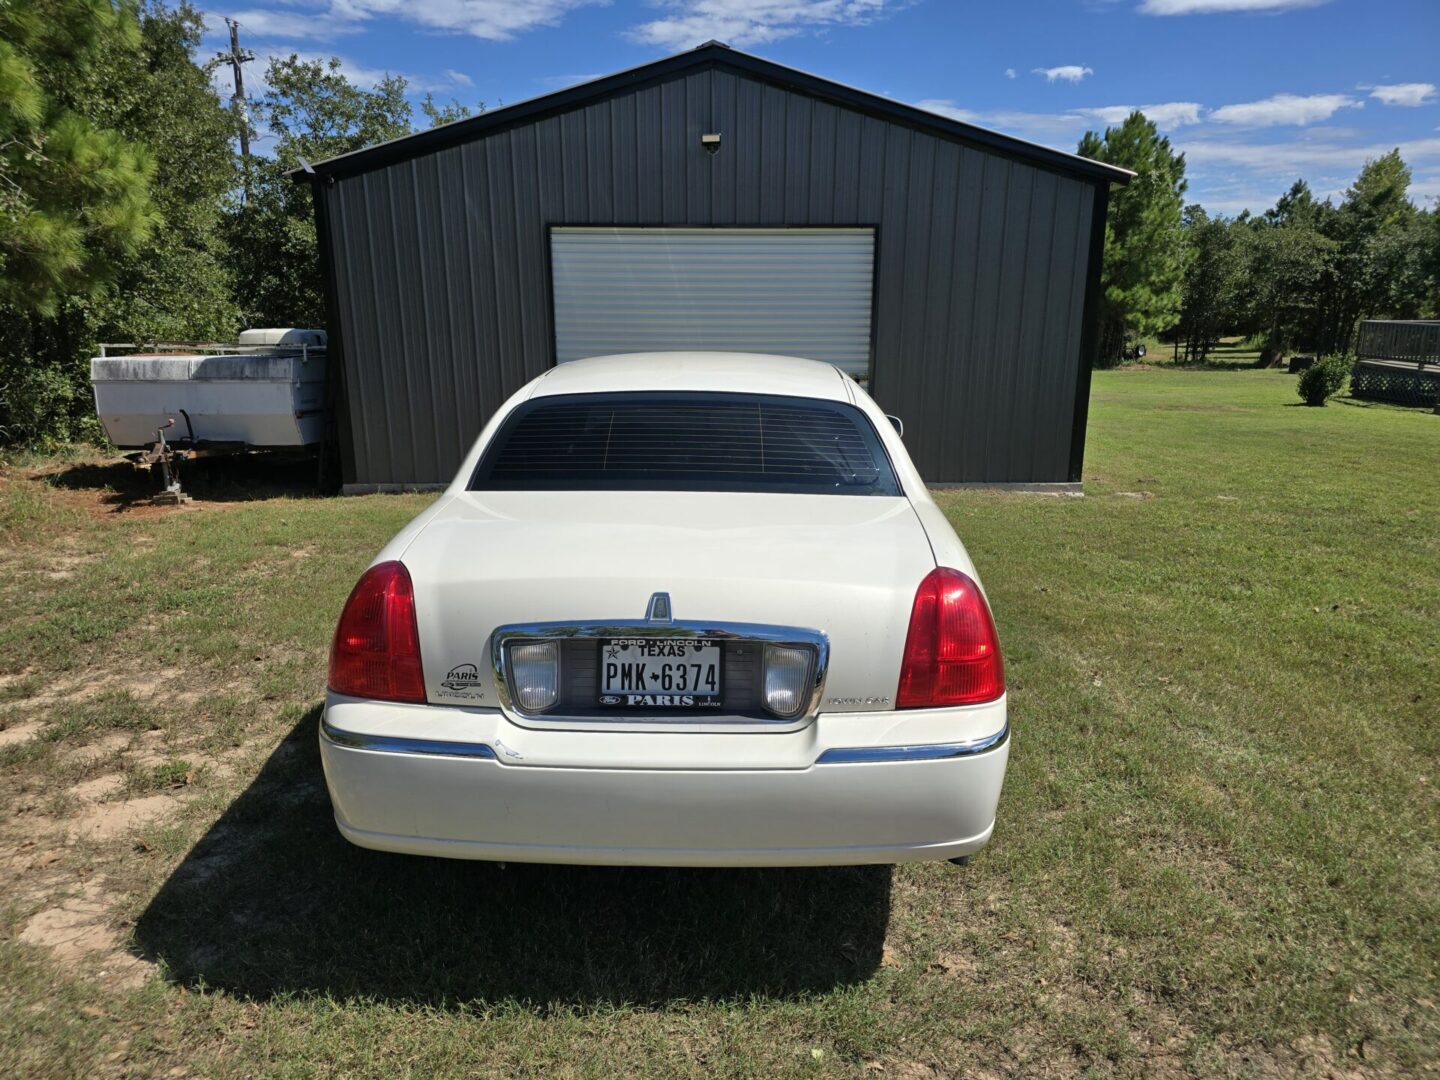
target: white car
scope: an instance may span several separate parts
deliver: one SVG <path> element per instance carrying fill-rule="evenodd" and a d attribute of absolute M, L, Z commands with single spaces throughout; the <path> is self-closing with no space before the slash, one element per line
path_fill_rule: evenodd
<path fill-rule="evenodd" d="M 338 827 L 347 839 L 366 848 L 443 857 L 557 863 L 704 866 L 834 865 L 966 858 L 990 839 L 1007 762 L 1009 733 L 1002 658 L 990 610 L 968 555 L 911 464 L 895 426 L 854 380 L 823 362 L 786 357 L 689 351 L 609 356 L 562 364 L 522 388 L 489 421 L 448 489 L 382 550 L 349 597 L 334 638 L 320 748 Z"/>

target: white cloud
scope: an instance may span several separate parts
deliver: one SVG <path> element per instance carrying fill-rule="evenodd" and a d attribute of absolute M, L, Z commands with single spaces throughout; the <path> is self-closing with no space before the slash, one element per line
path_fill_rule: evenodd
<path fill-rule="evenodd" d="M 446 69 L 443 73 L 444 77 L 454 86 L 461 86 L 468 87 L 473 86 L 473 81 L 470 76 L 462 72 L 452 69 Z"/>
<path fill-rule="evenodd" d="M 1412 181 L 1409 191 L 1411 198 L 1421 203 L 1432 202 L 1440 202 L 1440 171 L 1434 174 L 1423 176 L 1418 176 Z"/>
<path fill-rule="evenodd" d="M 1017 71 L 1013 68 L 1005 68 L 1004 74 L 1007 79 L 1015 79 L 1017 76 Z"/>
<path fill-rule="evenodd" d="M 1352 175 L 1365 163 L 1398 148 L 1405 161 L 1413 166 L 1440 161 L 1440 138 L 1426 138 L 1393 144 L 1354 144 L 1300 141 L 1262 144 L 1200 138 L 1188 140 L 1180 148 L 1186 153 L 1187 164 L 1237 166 L 1261 173 L 1294 177 L 1324 171 L 1336 171 Z"/>
<path fill-rule="evenodd" d="M 949 99 L 926 99 L 916 103 L 917 107 L 966 123 L 1009 131 L 1034 140 L 1058 139 L 1071 140 L 1096 124 L 1113 125 L 1121 123 L 1137 108 L 1162 129 L 1168 130 L 1202 122 L 1204 107 L 1196 102 L 1175 102 L 1137 106 L 1121 105 L 1073 109 L 1062 113 L 1037 113 L 1014 110 L 975 111 L 961 107 Z"/>
<path fill-rule="evenodd" d="M 405 79 L 409 93 L 444 92 L 470 85 L 470 80 L 462 72 L 446 71 L 441 78 L 369 66 L 344 56 L 334 56 L 339 62 L 339 71 L 352 85 L 371 90 L 388 76 L 399 75 Z M 284 60 L 294 56 L 305 62 L 317 62 L 328 70 L 332 54 L 307 50 L 279 47 L 256 49 L 256 61 L 246 67 L 246 81 L 247 97 L 253 101 L 267 93 L 268 87 L 265 77 L 271 60 Z M 229 67 L 222 65 L 211 74 L 216 91 L 227 101 L 233 92 Z"/>
<path fill-rule="evenodd" d="M 217 35 L 225 35 L 224 14 L 238 21 L 244 34 L 264 39 L 304 41 L 327 40 L 337 35 L 361 32 L 369 19 L 379 16 L 411 22 L 431 30 L 465 34 L 489 40 L 507 40 L 525 31 L 558 24 L 568 12 L 583 6 L 606 3 L 610 0 L 387 0 L 320 0 L 306 4 L 304 0 L 279 0 L 283 3 L 312 9 L 308 12 L 269 8 L 253 8 L 237 11 L 206 11 L 206 30 Z"/>
<path fill-rule="evenodd" d="M 339 60 L 339 71 L 348 81 L 362 88 L 371 89 L 388 77 L 400 73 L 366 65 L 344 56 L 332 57 Z M 284 60 L 293 55 L 305 62 L 317 62 L 327 69 L 332 58 L 331 54 L 301 50 L 276 49 L 257 53 L 257 64 L 261 78 L 260 83 L 255 92 L 257 96 L 265 91 L 266 87 L 262 77 L 272 59 Z M 421 87 L 417 83 L 411 83 L 411 89 L 433 89 L 436 87 Z M 408 81 L 412 76 L 405 75 Z"/>
<path fill-rule="evenodd" d="M 1187 193 L 1186 202 L 1199 201 L 1208 213 L 1234 216 L 1247 209 L 1256 215 L 1274 205 L 1287 188 L 1288 184 L 1273 184 L 1261 186 L 1225 186 L 1208 191 L 1203 199 L 1195 200 L 1192 193 Z"/>
<path fill-rule="evenodd" d="M 659 18 L 633 26 L 627 35 L 639 43 L 670 49 L 694 47 L 708 40 L 719 40 L 738 47 L 769 43 L 803 33 L 822 31 L 837 27 L 864 25 L 886 14 L 887 3 L 892 11 L 896 0 L 652 0 L 653 4 L 668 13 Z"/>
<path fill-rule="evenodd" d="M 606 76 L 607 73 L 584 73 L 580 74 L 567 74 L 537 77 L 535 81 L 542 86 L 552 89 L 560 89 L 597 80 Z"/>
<path fill-rule="evenodd" d="M 1362 108 L 1364 102 L 1348 95 L 1336 94 L 1299 95 L 1282 93 L 1260 101 L 1222 106 L 1209 113 L 1209 119 L 1214 122 L 1257 127 L 1280 125 L 1304 125 L 1328 119 L 1341 108 Z"/>
<path fill-rule="evenodd" d="M 1044 76 L 1048 82 L 1052 83 L 1061 80 L 1073 83 L 1078 83 L 1085 77 L 1094 73 L 1090 67 L 1078 65 L 1064 65 L 1050 68 L 1038 68 L 1032 69 L 1032 73 Z"/>
<path fill-rule="evenodd" d="M 243 43 L 247 36 L 275 39 L 327 40 L 336 36 L 361 31 L 361 27 L 343 18 L 338 18 L 328 13 L 308 14 L 294 11 L 259 9 L 205 13 L 207 31 L 228 39 L 228 31 L 223 20 L 226 15 L 239 24 Z"/>
<path fill-rule="evenodd" d="M 1336 124 L 1319 124 L 1299 128 L 1294 134 L 1295 139 L 1304 140 L 1352 141 L 1367 137 L 1367 133 L 1363 128 Z"/>
<path fill-rule="evenodd" d="M 1036 141 L 1070 139 L 1079 135 L 1087 125 L 1086 119 L 1077 113 L 1036 113 L 1014 110 L 977 111 L 958 106 L 952 99 L 926 99 L 915 103 L 917 107 L 961 122 L 1005 131 Z"/>
<path fill-rule="evenodd" d="M 1378 100 L 1384 105 L 1414 107 L 1426 104 L 1435 98 L 1437 87 L 1430 83 L 1402 83 L 1404 84 L 1378 85 L 1370 88 L 1370 96 Z"/>
<path fill-rule="evenodd" d="M 1328 0 L 1142 0 L 1137 10 L 1143 14 L 1163 16 L 1263 12 L 1275 12 L 1317 6 Z"/>
<path fill-rule="evenodd" d="M 1409 198 L 1418 205 L 1424 205 L 1440 192 L 1440 137 L 1429 137 L 1398 143 L 1365 143 L 1296 141 L 1264 144 L 1198 137 L 1179 140 L 1176 148 L 1185 154 L 1191 187 L 1189 196 L 1210 210 L 1231 213 L 1246 209 L 1257 212 L 1267 209 L 1299 177 L 1304 177 L 1318 198 L 1343 198 L 1346 189 L 1364 164 L 1396 149 L 1415 170 L 1416 180 L 1410 185 Z"/>
<path fill-rule="evenodd" d="M 959 107 L 950 99 L 924 99 L 914 103 L 915 107 L 930 112 L 945 116 L 951 119 L 967 123 L 978 123 L 980 114 Z"/>
<path fill-rule="evenodd" d="M 1264 211 L 1299 177 L 1305 177 L 1319 197 L 1340 197 L 1364 163 L 1397 149 L 1415 173 L 1409 196 L 1418 204 L 1425 205 L 1440 196 L 1440 133 L 1395 144 L 1362 141 L 1354 128 L 1317 125 L 1283 133 L 1277 141 L 1261 142 L 1269 133 L 1248 139 L 1235 130 L 1204 126 L 1210 115 L 1198 103 L 1174 102 L 1140 107 L 1159 126 L 1183 129 L 1171 138 L 1175 149 L 1185 154 L 1191 198 L 1213 212 Z M 1057 113 L 967 109 L 946 98 L 917 101 L 916 106 L 960 121 L 1002 131 L 1063 150 L 1072 150 L 1081 133 L 1099 123 L 1121 122 L 1131 110 L 1128 105 L 1079 108 Z"/>
<path fill-rule="evenodd" d="M 362 22 L 376 16 L 389 17 L 411 22 L 429 29 L 469 35 L 487 40 L 502 41 L 536 28 L 555 25 L 573 9 L 606 0 L 430 0 L 331 0 L 328 17 L 348 23 Z"/>
<path fill-rule="evenodd" d="M 1171 102 L 1136 106 L 1122 105 L 1077 109 L 1076 113 L 1096 120 L 1107 125 L 1119 125 L 1134 111 L 1139 110 L 1160 129 L 1167 130 L 1200 123 L 1205 110 L 1201 104 L 1193 102 Z"/>

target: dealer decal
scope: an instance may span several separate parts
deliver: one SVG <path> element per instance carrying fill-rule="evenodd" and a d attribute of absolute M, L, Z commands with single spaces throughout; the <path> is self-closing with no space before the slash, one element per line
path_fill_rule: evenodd
<path fill-rule="evenodd" d="M 485 695 L 484 689 L 480 681 L 481 676 L 477 665 L 470 663 L 463 663 L 457 665 L 450 670 L 440 685 L 450 692 L 449 696 L 471 699 L 483 699 Z"/>

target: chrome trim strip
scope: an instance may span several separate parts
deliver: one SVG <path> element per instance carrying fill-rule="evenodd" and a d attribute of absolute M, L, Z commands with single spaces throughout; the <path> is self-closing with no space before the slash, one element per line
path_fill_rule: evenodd
<path fill-rule="evenodd" d="M 816 761 L 817 765 L 952 759 L 983 753 L 1004 744 L 1009 738 L 1009 722 L 1000 731 L 980 739 L 962 743 L 904 745 L 896 746 L 834 748 L 824 751 Z"/>
<path fill-rule="evenodd" d="M 511 643 L 562 638 L 651 637 L 697 639 L 711 641 L 743 641 L 811 648 L 815 657 L 810 698 L 805 708 L 790 717 L 775 717 L 774 724 L 791 724 L 810 719 L 819 713 L 828 666 L 829 648 L 828 636 L 822 631 L 797 627 L 731 622 L 679 621 L 656 623 L 645 620 L 617 620 L 602 622 L 553 622 L 505 625 L 496 628 L 492 636 L 492 660 L 497 697 L 504 709 L 525 720 L 567 722 L 564 715 L 547 713 L 529 714 L 519 709 L 509 692 L 507 649 Z M 633 718 L 618 715 L 608 723 L 621 724 L 632 722 Z M 675 723 L 684 725 L 686 718 L 676 716 Z M 698 722 L 714 722 L 717 718 L 699 718 Z"/>
<path fill-rule="evenodd" d="M 483 743 L 468 743 L 366 734 L 343 731 L 330 725 L 328 719 L 321 717 L 320 732 L 322 737 L 336 746 L 348 749 L 378 752 L 416 754 L 499 760 L 495 748 Z"/>

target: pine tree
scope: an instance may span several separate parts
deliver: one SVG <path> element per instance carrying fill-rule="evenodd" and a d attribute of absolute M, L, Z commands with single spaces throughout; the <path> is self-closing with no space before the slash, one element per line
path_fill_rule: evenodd
<path fill-rule="evenodd" d="M 1080 155 L 1132 170 L 1137 174 L 1127 186 L 1111 188 L 1102 278 L 1100 359 L 1103 364 L 1118 361 L 1127 338 L 1155 335 L 1175 325 L 1182 301 L 1182 218 L 1185 164 L 1183 155 L 1173 152 L 1168 139 L 1160 136 L 1155 125 L 1136 110 L 1119 126 L 1107 128 L 1103 136 L 1088 131 L 1079 144 Z"/>
<path fill-rule="evenodd" d="M 1407 276 L 1407 264 L 1415 254 L 1416 209 L 1407 197 L 1412 174 L 1396 149 L 1376 159 L 1367 161 L 1330 221 L 1329 235 L 1336 248 L 1321 289 L 1325 301 L 1311 328 L 1311 337 L 1318 351 L 1340 353 L 1350 350 L 1361 318 L 1393 314 L 1400 305 L 1400 284 Z"/>
<path fill-rule="evenodd" d="M 170 9 L 154 0 L 141 12 L 141 40 L 138 50 L 114 51 L 104 69 L 105 80 L 91 96 L 90 110 L 112 122 L 126 137 L 149 148 L 156 166 L 150 185 L 159 224 L 103 294 L 102 329 L 110 340 L 231 340 L 237 328 L 237 311 L 231 295 L 228 252 L 222 233 L 223 209 L 238 183 L 238 161 L 232 145 L 234 118 L 215 93 L 208 70 L 196 62 L 204 26 L 200 12 L 184 2 Z"/>
<path fill-rule="evenodd" d="M 223 204 L 234 186 L 236 173 L 229 115 L 214 93 L 207 71 L 194 61 L 203 25 L 198 11 L 183 3 L 172 9 L 152 0 L 131 12 L 139 31 L 102 34 L 90 41 L 81 64 L 72 65 L 52 88 L 53 107 L 113 134 L 154 161 L 146 183 L 153 227 L 102 263 L 94 275 L 69 275 L 54 283 L 47 301 L 39 304 L 20 279 L 9 281 L 0 310 L 0 441 L 28 443 L 96 434 L 87 364 L 99 341 L 228 339 L 237 323 L 220 223 Z"/>
<path fill-rule="evenodd" d="M 157 218 L 148 192 L 154 161 L 145 149 L 73 108 L 74 88 L 85 85 L 95 64 L 111 46 L 134 48 L 140 37 L 134 7 L 105 0 L 8 0 L 0 6 L 0 301 L 27 311 L 51 313 L 66 294 L 84 294 L 111 277 L 149 235 Z"/>

